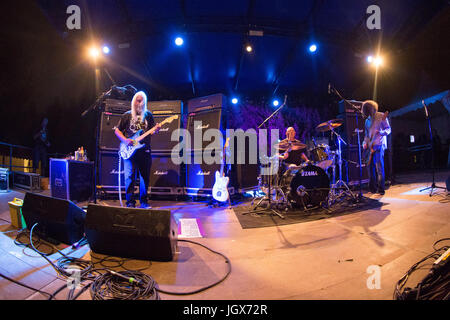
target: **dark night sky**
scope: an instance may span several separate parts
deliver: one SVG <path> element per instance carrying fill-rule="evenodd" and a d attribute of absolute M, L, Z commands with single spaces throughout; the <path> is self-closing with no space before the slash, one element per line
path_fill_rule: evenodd
<path fill-rule="evenodd" d="M 49 132 L 52 145 L 49 152 L 68 153 L 83 145 L 92 153 L 95 140 L 95 113 L 90 113 L 82 119 L 81 113 L 89 107 L 95 99 L 94 67 L 82 57 L 76 47 L 63 39 L 49 22 L 40 8 L 34 1 L 33 0 L 2 2 L 1 15 L 0 42 L 1 46 L 0 57 L 2 68 L 0 79 L 0 110 L 2 122 L 0 129 L 0 141 L 32 147 L 32 134 L 38 127 L 43 116 L 49 117 Z M 448 33 L 450 22 L 448 7 L 439 17 L 422 30 L 415 40 L 392 53 L 389 72 L 381 74 L 378 95 L 382 105 L 399 107 L 450 88 L 449 65 L 449 48 Z M 365 96 L 370 87 L 370 82 L 355 83 L 351 92 L 356 99 Z M 353 76 L 342 74 L 342 78 Z"/>

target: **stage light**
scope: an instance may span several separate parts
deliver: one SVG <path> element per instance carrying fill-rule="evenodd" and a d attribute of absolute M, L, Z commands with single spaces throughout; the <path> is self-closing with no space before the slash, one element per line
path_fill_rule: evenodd
<path fill-rule="evenodd" d="M 372 63 L 373 62 L 373 58 L 371 55 L 366 57 L 368 58 L 366 59 L 368 63 Z"/>
<path fill-rule="evenodd" d="M 279 101 L 276 99 L 274 99 L 272 103 L 273 105 L 273 106 L 277 107 L 279 105 Z"/>
<path fill-rule="evenodd" d="M 250 51 L 251 53 L 253 49 L 251 45 L 247 45 L 246 47 L 246 51 L 250 53 Z"/>
<path fill-rule="evenodd" d="M 382 65 L 383 64 L 383 60 L 379 55 L 378 57 L 374 59 L 373 63 L 375 67 L 378 67 Z"/>
<path fill-rule="evenodd" d="M 234 104 L 237 104 L 239 100 L 237 99 L 239 98 L 234 98 L 230 101 Z"/>
<path fill-rule="evenodd" d="M 90 57 L 94 59 L 99 58 L 97 57 L 101 54 L 100 53 L 99 49 L 95 47 L 91 47 L 88 52 Z"/>
<path fill-rule="evenodd" d="M 317 45 L 315 44 L 311 44 L 309 47 L 309 51 L 312 53 L 316 52 L 317 48 Z"/>
<path fill-rule="evenodd" d="M 179 37 L 178 36 L 175 40 L 175 44 L 178 46 L 182 46 L 184 42 L 183 38 Z"/>
<path fill-rule="evenodd" d="M 110 52 L 110 48 L 109 47 L 105 45 L 106 46 L 103 46 L 102 50 L 104 54 L 109 54 Z"/>

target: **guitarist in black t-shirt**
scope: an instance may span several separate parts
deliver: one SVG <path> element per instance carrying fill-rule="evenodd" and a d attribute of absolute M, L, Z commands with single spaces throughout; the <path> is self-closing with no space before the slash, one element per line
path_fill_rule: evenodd
<path fill-rule="evenodd" d="M 140 142 L 146 145 L 139 149 L 128 159 L 124 159 L 124 173 L 125 179 L 126 201 L 127 207 L 136 207 L 136 202 L 134 192 L 134 188 L 138 174 L 140 179 L 139 192 L 140 208 L 152 208 L 148 203 L 148 196 L 147 192 L 149 184 L 150 174 L 150 170 L 152 162 L 151 151 L 151 142 L 150 138 L 151 134 L 146 137 Z M 160 125 L 155 123 L 153 116 L 147 109 L 147 96 L 143 91 L 139 91 L 134 96 L 131 103 L 131 110 L 123 114 L 118 124 L 115 129 L 116 136 L 126 145 L 131 145 L 135 143 L 131 138 L 136 133 L 141 130 L 145 132 L 156 126 L 155 133 L 159 131 Z"/>

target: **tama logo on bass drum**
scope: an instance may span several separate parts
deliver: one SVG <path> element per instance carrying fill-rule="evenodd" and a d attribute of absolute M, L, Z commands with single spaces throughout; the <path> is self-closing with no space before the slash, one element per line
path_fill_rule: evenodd
<path fill-rule="evenodd" d="M 302 173 L 301 171 L 301 176 L 318 176 L 318 173 L 315 171 L 303 171 Z"/>

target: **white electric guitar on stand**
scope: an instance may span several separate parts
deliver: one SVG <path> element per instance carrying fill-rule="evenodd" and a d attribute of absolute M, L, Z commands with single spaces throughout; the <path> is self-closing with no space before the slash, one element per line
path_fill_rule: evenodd
<path fill-rule="evenodd" d="M 224 167 L 223 160 L 222 158 L 221 165 L 221 171 L 216 171 L 215 176 L 215 182 L 212 191 L 212 195 L 215 200 L 221 202 L 225 202 L 230 199 L 229 198 L 228 185 L 229 181 L 229 177 L 225 176 L 223 170 L 224 172 Z M 228 137 L 224 145 L 224 151 L 228 146 L 229 140 L 230 138 Z"/>
<path fill-rule="evenodd" d="M 122 142 L 120 144 L 119 151 L 119 155 L 121 158 L 125 160 L 130 158 L 135 152 L 137 150 L 141 148 L 145 145 L 140 143 L 143 139 L 149 135 L 154 133 L 157 129 L 157 126 L 155 126 L 149 130 L 143 134 L 142 135 L 143 130 L 140 130 L 133 135 L 133 136 L 129 138 L 134 141 L 132 145 L 128 145 Z M 160 123 L 160 127 L 161 126 L 167 123 L 171 123 L 174 120 L 178 118 L 178 114 L 173 116 L 169 117 L 164 120 Z"/>

